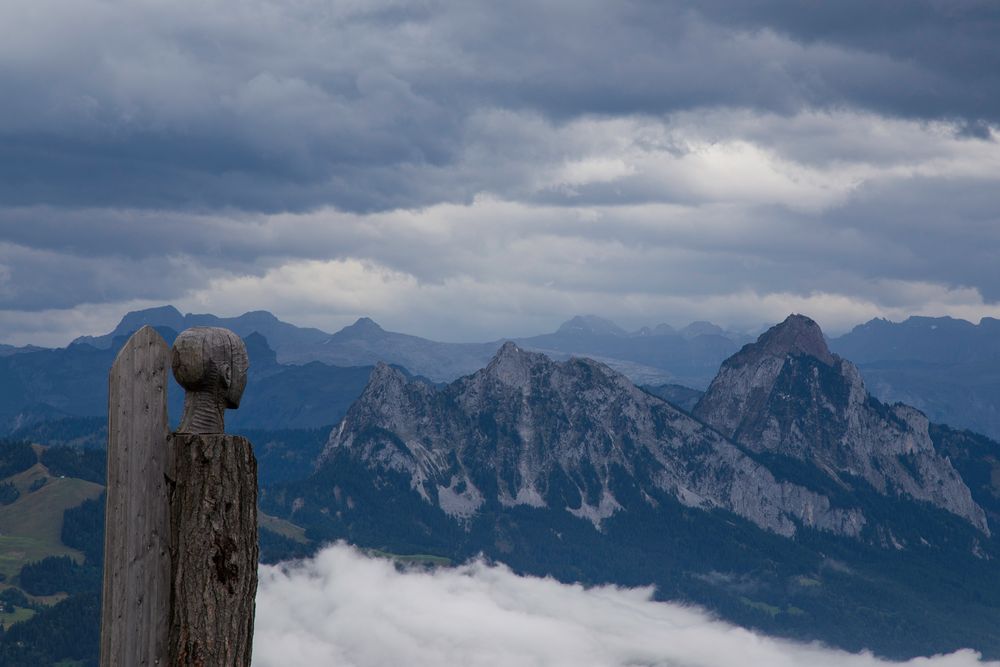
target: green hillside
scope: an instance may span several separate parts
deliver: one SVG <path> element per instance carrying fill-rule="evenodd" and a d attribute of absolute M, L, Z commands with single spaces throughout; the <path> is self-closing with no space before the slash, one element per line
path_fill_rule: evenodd
<path fill-rule="evenodd" d="M 30 468 L 2 480 L 11 483 L 20 491 L 19 499 L 8 505 L 0 507 L 0 572 L 9 583 L 25 564 L 50 556 L 70 556 L 79 562 L 83 559 L 82 552 L 64 546 L 60 539 L 64 511 L 85 501 L 99 496 L 104 488 L 99 484 L 69 477 L 53 477 L 44 465 L 37 463 Z"/>

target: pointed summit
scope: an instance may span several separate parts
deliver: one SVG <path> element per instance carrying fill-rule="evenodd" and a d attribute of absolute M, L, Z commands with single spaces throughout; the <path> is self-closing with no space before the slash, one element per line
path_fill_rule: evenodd
<path fill-rule="evenodd" d="M 345 327 L 330 337 L 334 340 L 338 340 L 366 338 L 378 338 L 388 333 L 373 320 L 368 317 L 361 317 L 351 325 Z"/>
<path fill-rule="evenodd" d="M 407 377 L 401 370 L 382 361 L 376 362 L 376 364 L 369 378 L 369 386 L 375 386 L 388 383 L 397 384 L 407 384 Z"/>
<path fill-rule="evenodd" d="M 246 346 L 252 372 L 256 372 L 263 368 L 272 367 L 278 363 L 275 351 L 270 346 L 265 336 L 258 332 L 254 331 L 243 339 Z"/>
<path fill-rule="evenodd" d="M 901 494 L 932 503 L 963 518 L 988 535 L 989 529 L 983 509 L 973 500 L 970 491 L 948 459 L 936 453 L 925 415 L 905 405 L 884 406 L 870 397 L 854 364 L 830 352 L 818 324 L 803 315 L 792 315 L 726 361 L 693 412 L 699 419 L 750 450 L 773 453 L 813 463 L 839 483 L 844 483 L 840 475 L 862 479 L 883 495 Z"/>
<path fill-rule="evenodd" d="M 381 333 L 385 330 L 372 319 L 368 317 L 361 317 L 353 324 L 346 328 L 346 329 L 362 333 L 370 333 L 374 332 Z"/>
<path fill-rule="evenodd" d="M 499 349 L 491 361 L 482 372 L 487 376 L 493 377 L 502 383 L 507 385 L 526 386 L 530 381 L 533 367 L 549 360 L 543 354 L 525 351 L 511 341 L 507 341 Z"/>
<path fill-rule="evenodd" d="M 760 336 L 755 346 L 761 353 L 776 357 L 784 357 L 791 354 L 802 354 L 814 357 L 829 365 L 833 365 L 836 361 L 829 349 L 824 336 L 818 324 L 809 317 L 799 314 L 792 314 L 787 317 L 785 321 L 773 327 Z"/>
<path fill-rule="evenodd" d="M 755 343 L 749 344 L 724 362 L 718 374 L 695 408 L 696 415 L 729 437 L 735 437 L 738 431 L 747 421 L 756 419 L 764 408 L 780 375 L 791 357 L 804 356 L 817 359 L 825 366 L 835 366 L 839 358 L 829 352 L 821 330 L 815 321 L 803 315 L 793 314 L 761 335 Z"/>

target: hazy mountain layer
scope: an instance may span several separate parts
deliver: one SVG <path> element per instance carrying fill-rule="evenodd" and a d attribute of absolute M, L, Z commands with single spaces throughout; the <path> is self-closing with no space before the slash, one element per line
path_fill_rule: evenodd
<path fill-rule="evenodd" d="M 857 327 L 849 333 L 829 341 L 833 350 L 856 363 L 872 393 L 886 402 L 900 401 L 918 407 L 933 420 L 981 432 L 995 439 L 1000 438 L 1000 320 L 985 318 L 977 325 L 951 318 L 912 317 L 899 323 L 876 319 Z"/>
<path fill-rule="evenodd" d="M 41 350 L 0 357 L 0 434 L 30 433 L 33 425 L 45 423 L 48 430 L 58 428 L 51 423 L 55 420 L 88 417 L 106 418 L 108 370 L 126 336 L 116 336 L 107 350 L 85 344 L 75 344 L 66 348 Z M 315 362 L 299 365 L 279 364 L 267 340 L 259 333 L 251 333 L 246 338 L 250 360 L 250 378 L 241 409 L 227 414 L 227 425 L 234 428 L 280 429 L 328 426 L 337 422 L 365 387 L 373 367 L 341 367 Z M 172 420 L 178 420 L 182 412 L 183 392 L 170 377 L 168 387 L 168 405 Z M 174 330 L 159 326 L 158 330 L 170 344 L 178 333 Z"/>
<path fill-rule="evenodd" d="M 144 325 L 164 328 L 179 332 L 187 328 L 198 326 L 212 326 L 228 328 L 244 338 L 254 332 L 263 335 L 277 352 L 279 357 L 329 338 L 329 334 L 317 329 L 299 327 L 279 320 L 272 314 L 266 311 L 252 311 L 236 317 L 226 318 L 208 314 L 182 314 L 172 306 L 162 307 L 130 312 L 121 321 L 112 332 L 101 336 L 82 336 L 73 341 L 74 344 L 85 344 L 101 349 L 111 348 L 116 338 L 129 336 Z"/>
<path fill-rule="evenodd" d="M 924 411 L 931 420 L 1000 437 L 1000 321 L 986 318 L 978 325 L 950 318 L 913 317 L 899 324 L 876 319 L 830 341 L 831 350 L 856 363 L 869 391 L 885 403 L 903 402 Z M 278 362 L 306 363 L 313 361 L 342 366 L 372 366 L 380 361 L 400 366 L 438 382 L 448 382 L 484 367 L 502 343 L 444 343 L 384 330 L 367 317 L 333 335 L 283 322 L 260 310 L 233 318 L 219 318 L 213 315 L 184 315 L 170 306 L 128 313 L 111 334 L 75 340 L 104 350 L 145 323 L 174 331 L 193 325 L 228 326 L 244 337 L 254 332 L 262 333 L 277 353 Z M 581 355 L 598 360 L 642 385 L 678 384 L 698 389 L 706 388 L 724 360 L 749 340 L 743 335 L 706 322 L 695 322 L 679 330 L 665 324 L 630 332 L 609 321 L 591 314 L 570 319 L 554 332 L 514 340 L 522 348 L 541 352 L 558 361 Z M 32 393 L 35 418 L 58 416 L 61 403 L 78 401 L 56 388 L 49 395 L 45 391 Z M 0 346 L 0 358 L 37 352 L 39 348 Z M 24 408 L 24 395 L 12 389 L 14 401 Z"/>

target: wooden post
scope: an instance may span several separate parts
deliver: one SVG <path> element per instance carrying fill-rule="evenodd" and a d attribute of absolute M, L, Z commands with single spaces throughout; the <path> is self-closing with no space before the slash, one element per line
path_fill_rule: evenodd
<path fill-rule="evenodd" d="M 151 327 L 143 327 L 127 342 L 113 364 L 110 376 L 107 510 L 100 666 L 241 667 L 250 666 L 257 580 L 257 467 L 251 444 L 244 437 L 224 435 L 224 410 L 237 408 L 245 386 L 248 363 L 244 343 L 228 329 L 192 328 L 179 335 L 171 355 L 162 339 Z M 178 433 L 167 436 L 166 371 L 169 359 L 175 377 L 186 390 L 185 411 Z"/>
<path fill-rule="evenodd" d="M 250 441 L 238 436 L 176 433 L 169 438 L 174 458 L 174 486 L 171 496 L 171 511 L 173 599 L 169 628 L 170 665 L 248 667 L 250 663 L 257 582 L 257 466 Z"/>
<path fill-rule="evenodd" d="M 104 568 L 100 662 L 102 667 L 166 665 L 170 594 L 170 526 L 166 475 L 168 471 L 166 385 L 170 354 L 166 343 L 153 328 L 146 326 L 134 334 L 116 356 L 109 375 L 109 407 Z"/>

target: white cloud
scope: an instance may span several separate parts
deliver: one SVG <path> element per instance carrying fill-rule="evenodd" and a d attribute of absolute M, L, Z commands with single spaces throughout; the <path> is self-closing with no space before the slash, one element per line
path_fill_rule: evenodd
<path fill-rule="evenodd" d="M 443 667 L 733 667 L 876 667 L 902 663 L 910 667 L 967 667 L 1000 664 L 982 661 L 972 650 L 894 664 L 867 654 L 851 654 L 826 648 L 763 637 L 713 619 L 698 609 L 651 601 L 651 589 L 585 588 L 544 579 L 518 576 L 505 567 L 473 563 L 456 568 L 398 571 L 390 561 L 370 558 L 345 545 L 335 545 L 300 564 L 261 567 L 254 644 L 255 667 L 291 667 L 321 665 L 348 667 Z"/>

